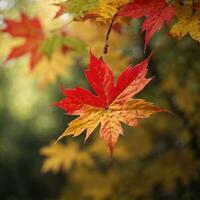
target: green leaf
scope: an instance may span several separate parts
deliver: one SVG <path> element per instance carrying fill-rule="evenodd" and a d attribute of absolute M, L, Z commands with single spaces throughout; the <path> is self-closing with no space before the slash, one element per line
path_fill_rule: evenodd
<path fill-rule="evenodd" d="M 86 46 L 84 42 L 77 38 L 70 37 L 66 37 L 65 39 L 64 37 L 63 43 L 64 45 L 69 47 L 73 49 L 79 53 L 84 53 L 82 52 L 86 51 Z"/>
<path fill-rule="evenodd" d="M 60 49 L 60 51 L 63 47 L 67 47 L 73 50 L 77 51 L 77 53 L 82 53 L 86 50 L 86 46 L 85 46 L 84 42 L 77 38 L 66 36 L 56 35 L 54 35 L 44 41 L 41 47 L 41 52 L 45 55 L 46 55 L 48 59 L 51 59 L 53 54 L 55 51 Z"/>
<path fill-rule="evenodd" d="M 52 59 L 51 58 L 55 50 L 61 48 L 63 44 L 62 40 L 62 36 L 56 35 L 53 36 L 45 40 L 42 45 L 41 50 L 47 57 L 48 59 Z"/>
<path fill-rule="evenodd" d="M 77 18 L 81 17 L 84 13 L 96 7 L 99 2 L 99 0 L 68 0 L 63 2 L 59 5 L 62 7 L 66 7 L 68 9 L 65 11 L 71 14 L 76 18 Z"/>

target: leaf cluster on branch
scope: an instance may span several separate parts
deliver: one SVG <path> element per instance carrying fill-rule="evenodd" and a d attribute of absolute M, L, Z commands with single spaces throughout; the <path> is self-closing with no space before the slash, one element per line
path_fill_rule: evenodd
<path fill-rule="evenodd" d="M 150 82 L 151 78 L 145 78 L 148 71 L 148 64 L 151 56 L 139 64 L 134 67 L 128 67 L 124 69 L 120 75 L 115 85 L 113 72 L 105 62 L 103 56 L 98 58 L 90 52 L 90 57 L 89 70 L 86 71 L 85 75 L 95 94 L 80 87 L 73 89 L 64 89 L 63 93 L 67 97 L 55 104 L 65 110 L 68 115 L 79 115 L 79 117 L 70 123 L 66 130 L 59 139 L 68 135 L 77 136 L 86 130 L 86 140 L 100 123 L 101 124 L 100 135 L 108 145 L 112 156 L 114 147 L 118 139 L 119 135 L 123 135 L 123 131 L 121 125 L 122 122 L 131 126 L 137 126 L 139 119 L 148 117 L 154 113 L 164 111 L 157 106 L 142 99 L 134 99 L 132 98 L 146 86 Z M 106 34 L 104 49 L 103 50 L 104 54 L 108 53 L 109 41 L 110 34 L 115 24 L 120 26 L 124 23 L 129 23 L 132 18 L 137 19 L 143 17 L 142 32 L 145 32 L 145 40 L 144 51 L 146 51 L 151 38 L 158 31 L 166 24 L 170 26 L 172 22 L 177 21 L 173 24 L 169 34 L 172 37 L 183 38 L 186 34 L 190 34 L 193 39 L 200 42 L 200 2 L 192 0 L 129 0 L 66 0 L 68 1 L 57 2 L 52 5 L 60 8 L 55 15 L 55 20 L 65 13 L 71 15 L 71 20 L 80 22 L 88 20 L 108 26 L 108 30 Z M 54 56 L 58 51 L 65 56 L 69 51 L 73 51 L 82 53 L 84 46 L 79 39 L 70 35 L 64 30 L 70 23 L 65 24 L 59 28 L 54 30 L 44 30 L 42 23 L 38 17 L 32 18 L 22 12 L 19 20 L 4 19 L 5 27 L 2 32 L 9 35 L 13 38 L 24 38 L 24 43 L 12 49 L 6 60 L 16 59 L 26 54 L 30 54 L 30 68 L 34 71 L 39 62 L 44 58 L 51 63 Z M 57 74 L 62 73 L 62 70 L 58 70 Z"/>

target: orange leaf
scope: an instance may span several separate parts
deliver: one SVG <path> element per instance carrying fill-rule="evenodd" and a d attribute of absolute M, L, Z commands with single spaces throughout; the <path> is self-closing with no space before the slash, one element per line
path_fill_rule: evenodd
<path fill-rule="evenodd" d="M 55 104 L 71 115 L 79 115 L 79 117 L 71 122 L 65 131 L 58 139 L 58 140 L 67 135 L 77 136 L 86 130 L 86 140 L 100 123 L 101 124 L 100 135 L 106 142 L 108 144 L 112 157 L 114 147 L 117 142 L 119 135 L 123 135 L 123 131 L 120 122 L 136 127 L 140 118 L 146 118 L 154 113 L 164 111 L 152 103 L 139 99 L 133 99 L 132 97 L 142 90 L 150 81 L 151 79 L 145 79 L 148 69 L 147 68 L 150 57 L 134 67 L 129 67 L 125 69 L 119 77 L 115 87 L 113 73 L 108 65 L 104 62 L 102 58 L 98 59 L 91 52 L 89 68 L 85 73 L 89 83 L 96 93 L 96 95 L 87 90 L 78 87 L 74 89 L 64 89 L 63 91 L 66 96 L 67 97 Z"/>
<path fill-rule="evenodd" d="M 26 14 L 22 13 L 21 12 L 21 17 L 19 21 L 12 20 L 8 19 L 5 19 L 6 28 L 1 31 L 8 33 L 13 37 L 20 37 L 25 39 L 25 42 L 21 45 L 14 48 L 12 50 L 9 55 L 8 54 L 7 60 L 20 57 L 28 53 L 29 53 L 31 57 L 30 60 L 30 65 L 31 69 L 33 69 L 42 57 L 42 53 L 39 50 L 41 45 L 45 38 L 45 36 L 39 19 L 35 17 L 36 18 L 30 19 Z"/>

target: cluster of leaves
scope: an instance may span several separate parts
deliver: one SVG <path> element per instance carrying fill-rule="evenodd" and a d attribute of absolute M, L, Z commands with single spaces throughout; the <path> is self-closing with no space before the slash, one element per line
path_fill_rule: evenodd
<path fill-rule="evenodd" d="M 145 20 L 142 26 L 142 32 L 145 32 L 145 51 L 146 49 L 151 37 L 158 31 L 161 29 L 165 22 L 169 26 L 172 20 L 176 15 L 178 21 L 173 25 L 171 30 L 169 34 L 173 37 L 177 37 L 179 39 L 183 38 L 188 32 L 194 40 L 200 41 L 200 28 L 199 24 L 200 16 L 200 4 L 192 0 L 174 0 L 170 1 L 162 0 L 117 0 L 113 1 L 107 0 L 97 0 L 92 2 L 87 1 L 81 4 L 76 1 L 65 1 L 57 5 L 61 7 L 56 16 L 57 17 L 64 13 L 72 14 L 75 20 L 84 20 L 89 19 L 99 21 L 104 23 L 123 17 L 127 17 L 129 21 L 132 18 L 137 19 L 145 16 Z M 116 21 L 119 22 L 119 20 Z"/>
<path fill-rule="evenodd" d="M 185 43 L 181 43 L 178 50 L 168 42 L 169 48 L 164 52 L 164 46 L 157 47 L 163 50 L 157 56 L 156 63 L 163 68 L 157 68 L 152 57 L 150 70 L 157 76 L 153 84 L 153 89 L 149 94 L 147 89 L 145 94 L 159 103 L 173 110 L 175 117 L 167 115 L 142 121 L 142 126 L 136 131 L 127 126 L 122 126 L 121 122 L 136 127 L 139 119 L 148 117 L 154 113 L 165 111 L 157 106 L 142 99 L 136 99 L 135 96 L 149 83 L 152 78 L 146 78 L 151 55 L 145 60 L 134 67 L 128 67 L 123 70 L 115 85 L 113 72 L 116 73 L 116 67 L 111 70 L 104 60 L 108 58 L 114 67 L 121 62 L 122 55 L 116 59 L 113 52 L 117 43 L 123 43 L 122 39 L 123 35 L 119 32 L 113 32 L 110 41 L 111 46 L 109 55 L 99 58 L 95 57 L 102 52 L 102 39 L 98 40 L 106 31 L 105 26 L 94 26 L 87 22 L 90 28 L 86 28 L 80 22 L 90 19 L 105 24 L 116 22 L 120 24 L 128 21 L 132 18 L 138 18 L 145 17 L 142 30 L 146 32 L 145 41 L 145 50 L 150 39 L 156 31 L 161 29 L 164 23 L 170 24 L 173 18 L 178 21 L 173 25 L 169 35 L 180 39 L 189 33 L 193 39 L 199 41 L 200 36 L 199 23 L 200 19 L 199 8 L 199 1 L 185 0 L 166 1 L 162 0 L 78 0 L 70 0 L 55 4 L 61 8 L 55 18 L 65 13 L 71 14 L 74 20 L 80 23 L 73 25 L 70 35 L 61 29 L 51 32 L 47 32 L 42 25 L 39 18 L 31 18 L 22 13 L 19 21 L 5 19 L 5 27 L 3 32 L 17 38 L 23 38 L 25 42 L 12 50 L 7 59 L 17 58 L 26 54 L 30 54 L 30 68 L 36 72 L 39 68 L 43 72 L 42 76 L 43 80 L 50 66 L 55 69 L 49 79 L 54 80 L 55 71 L 63 75 L 64 71 L 60 67 L 61 56 L 73 51 L 82 52 L 84 46 L 77 38 L 70 36 L 79 34 L 88 39 L 88 45 L 95 49 L 95 55 L 91 53 L 89 68 L 85 74 L 89 84 L 96 94 L 80 87 L 73 89 L 63 89 L 65 98 L 55 104 L 65 110 L 68 115 L 78 115 L 79 117 L 71 122 L 61 138 L 67 135 L 77 136 L 86 131 L 86 140 L 100 123 L 100 135 L 109 146 L 111 154 L 119 136 L 126 132 L 127 137 L 123 137 L 116 147 L 112 170 L 104 167 L 108 157 L 104 143 L 94 135 L 92 142 L 84 146 L 71 141 L 64 144 L 51 144 L 41 149 L 41 154 L 46 157 L 41 171 L 57 173 L 60 169 L 70 173 L 68 179 L 70 183 L 66 187 L 60 199 L 64 200 L 69 198 L 102 200 L 107 199 L 149 199 L 149 195 L 154 193 L 156 188 L 156 197 L 151 199 L 167 199 L 158 197 L 161 190 L 170 196 L 177 186 L 185 188 L 190 182 L 198 179 L 199 157 L 200 152 L 198 131 L 200 127 L 198 109 L 200 104 L 199 99 L 199 77 L 198 48 L 190 40 Z M 12 105 L 16 105 L 19 111 L 18 101 L 12 99 L 12 104 L 9 108 L 14 113 Z M 73 84 L 77 84 L 81 78 L 76 76 Z M 89 34 L 76 30 L 93 30 Z M 129 41 L 129 48 L 134 48 L 130 45 L 133 40 L 132 36 Z M 11 90 L 10 96 L 19 91 Z M 177 199 L 193 199 L 189 196 Z M 175 54 L 177 55 L 177 59 L 173 60 Z M 181 47 L 185 51 L 180 51 Z"/>
<path fill-rule="evenodd" d="M 197 136 L 195 140 L 199 147 L 200 144 L 198 131 L 200 124 L 200 114 L 197 110 L 200 104 L 199 93 L 199 79 L 200 75 L 198 53 L 199 47 L 189 38 L 178 44 L 169 40 L 166 45 L 163 41 L 158 48 L 162 48 L 162 52 L 155 54 L 151 60 L 153 68 L 157 71 L 158 77 L 152 83 L 153 87 L 149 87 L 144 91 L 143 95 L 153 99 L 160 104 L 166 104 L 166 106 L 173 110 L 175 116 L 165 115 L 156 115 L 148 120 L 142 121 L 142 126 L 135 131 L 127 126 L 123 126 L 127 137 L 122 137 L 115 149 L 114 161 L 111 168 L 107 167 L 107 155 L 104 143 L 95 136 L 86 145 L 82 145 L 82 141 L 77 139 L 77 143 L 80 143 L 74 160 L 71 160 L 71 153 L 74 154 L 71 150 L 66 153 L 62 162 L 58 162 L 56 166 L 62 171 L 64 164 L 69 157 L 72 167 L 64 170 L 67 175 L 67 183 L 59 200 L 66 200 L 72 198 L 83 200 L 89 199 L 100 200 L 110 199 L 117 200 L 142 199 L 146 200 L 153 199 L 179 199 L 188 200 L 198 198 L 199 194 L 199 166 L 199 153 L 195 156 L 196 151 L 192 137 Z M 61 157 L 63 153 L 56 150 L 55 146 L 49 145 L 48 148 L 51 148 L 52 154 L 42 153 L 46 158 L 47 161 L 52 159 L 56 153 Z M 77 162 L 77 157 L 85 151 L 90 158 L 85 162 Z M 63 149 L 69 150 L 70 146 L 74 146 L 74 142 L 69 139 L 66 145 L 62 145 Z M 48 172 L 55 172 L 53 163 L 52 166 L 48 168 Z M 96 165 L 90 165 L 91 158 Z M 176 54 L 176 60 L 174 60 L 174 54 Z"/>
<path fill-rule="evenodd" d="M 116 14 L 121 6 L 125 5 L 130 1 L 128 0 L 84 0 L 80 1 L 76 0 L 70 0 L 68 1 L 64 1 L 60 3 L 55 4 L 55 5 L 60 7 L 60 8 L 56 14 L 55 17 L 56 18 L 65 13 L 67 13 L 71 14 L 74 20 L 80 20 L 93 19 L 99 22 L 106 23 L 110 21 Z"/>
<path fill-rule="evenodd" d="M 6 27 L 0 31 L 7 34 L 14 38 L 23 38 L 24 42 L 13 48 L 7 57 L 5 62 L 10 61 L 8 60 L 16 59 L 27 54 L 31 55 L 30 56 L 30 60 L 29 65 L 31 70 L 37 70 L 37 68 L 40 68 L 41 63 L 47 60 L 46 65 L 51 65 L 59 54 L 63 54 L 64 55 L 72 51 L 76 51 L 78 53 L 85 51 L 85 46 L 83 42 L 79 39 L 75 37 L 70 36 L 65 32 L 61 30 L 55 31 L 55 34 L 52 29 L 52 33 L 46 33 L 42 25 L 41 21 L 38 17 L 30 18 L 26 13 L 21 13 L 19 20 L 7 19 L 6 17 L 4 21 Z M 63 74 L 64 70 L 58 66 L 59 67 L 54 67 L 58 70 L 52 68 L 51 72 L 49 70 L 49 75 L 47 78 L 46 82 L 54 82 L 57 76 Z M 45 69 L 45 64 L 41 67 Z M 50 73 L 53 73 L 52 79 Z"/>
<path fill-rule="evenodd" d="M 119 135 L 123 133 L 119 121 L 123 122 L 133 126 L 137 125 L 138 118 L 143 118 L 148 116 L 154 112 L 160 111 L 160 109 L 142 100 L 131 100 L 131 97 L 141 90 L 150 81 L 145 79 L 147 63 L 140 64 L 131 70 L 128 67 L 120 76 L 116 86 L 114 84 L 114 78 L 112 73 L 102 59 L 98 59 L 91 54 L 90 63 L 90 69 L 86 72 L 86 76 L 92 87 L 98 96 L 95 96 L 89 92 L 84 90 L 79 87 L 73 90 L 65 90 L 66 99 L 62 100 L 57 104 L 69 114 L 80 115 L 80 117 L 69 124 L 69 126 L 60 138 L 69 135 L 78 136 L 85 130 L 87 131 L 86 136 L 86 140 L 101 122 L 100 136 L 104 138 L 110 149 L 112 156 L 113 148 L 117 141 Z M 172 1 L 158 0 L 150 0 L 146 1 L 142 0 L 133 0 L 129 1 L 117 0 L 115 1 L 103 0 L 101 1 L 92 1 L 79 3 L 76 1 L 65 1 L 55 5 L 61 7 L 54 17 L 58 17 L 65 13 L 71 14 L 75 20 L 83 20 L 90 19 L 106 23 L 111 22 L 106 39 L 108 40 L 111 28 L 115 20 L 121 17 L 134 18 L 146 17 L 141 30 L 145 32 L 145 45 L 144 49 L 146 52 L 150 39 L 157 31 L 161 29 L 164 23 L 170 25 L 172 19 L 176 16 L 179 20 L 172 28 L 170 32 L 170 36 L 175 36 L 180 39 L 189 32 L 193 39 L 200 41 L 199 21 L 200 17 L 199 4 L 191 0 L 183 1 L 176 0 Z M 103 53 L 107 53 L 108 44 L 106 40 L 106 45 Z"/>
<path fill-rule="evenodd" d="M 71 122 L 66 130 L 59 139 L 65 136 L 70 135 L 77 136 L 86 130 L 86 140 L 96 128 L 101 123 L 100 135 L 106 142 L 110 148 L 111 156 L 119 135 L 123 135 L 123 131 L 120 122 L 133 126 L 137 126 L 139 118 L 145 118 L 156 112 L 164 111 L 153 104 L 140 99 L 131 99 L 149 83 L 151 79 L 146 79 L 147 68 L 150 56 L 144 61 L 134 67 L 128 67 L 120 75 L 116 85 L 115 86 L 113 73 L 102 57 L 98 59 L 91 52 L 90 57 L 89 69 L 85 74 L 96 95 L 87 90 L 78 87 L 71 90 L 63 90 L 66 98 L 55 104 L 63 109 L 70 115 L 79 115 L 79 118 Z M 106 36 L 106 44 L 103 52 L 107 53 L 109 35 L 114 22 L 120 23 L 124 21 L 130 21 L 131 18 L 135 18 L 146 17 L 141 30 L 145 32 L 145 51 L 151 38 L 156 32 L 161 29 L 165 22 L 168 26 L 175 15 L 179 21 L 171 28 L 170 35 L 181 38 L 188 33 L 196 40 L 200 41 L 199 21 L 200 19 L 200 4 L 190 0 L 181 1 L 177 0 L 170 1 L 160 0 L 116 0 L 112 1 L 108 0 L 87 0 L 81 1 L 73 0 L 63 1 L 64 2 L 53 4 L 60 7 L 54 18 L 56 18 L 65 13 L 72 14 L 73 20 L 80 21 L 84 21 L 89 19 L 104 23 L 111 23 Z M 57 50 L 64 54 L 70 50 L 81 51 L 80 44 L 77 39 L 68 37 L 66 32 L 64 32 L 62 28 L 52 34 L 48 35 L 44 30 L 39 19 L 35 18 L 32 19 L 22 12 L 20 21 L 4 19 L 6 27 L 1 31 L 9 34 L 13 37 L 21 37 L 25 39 L 25 42 L 12 50 L 7 59 L 8 60 L 19 57 L 28 53 L 31 55 L 30 60 L 30 68 L 34 69 L 41 59 L 45 56 L 47 60 L 52 60 L 53 56 Z"/>

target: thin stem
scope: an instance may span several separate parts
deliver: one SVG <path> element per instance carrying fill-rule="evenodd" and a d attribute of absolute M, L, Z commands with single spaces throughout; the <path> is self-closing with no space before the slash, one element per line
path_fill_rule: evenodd
<path fill-rule="evenodd" d="M 112 28 L 112 27 L 117 16 L 117 12 L 113 17 L 108 30 L 106 35 L 105 44 L 103 51 L 103 54 L 107 54 L 108 53 L 109 43 L 109 38 Z"/>

